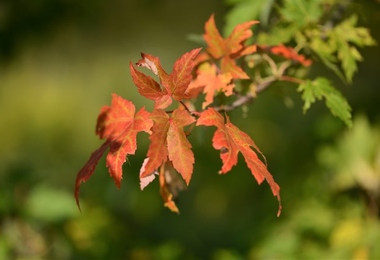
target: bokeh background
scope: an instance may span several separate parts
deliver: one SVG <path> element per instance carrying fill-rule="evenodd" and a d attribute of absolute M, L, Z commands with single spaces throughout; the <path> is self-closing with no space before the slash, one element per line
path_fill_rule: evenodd
<path fill-rule="evenodd" d="M 277 202 L 266 183 L 258 185 L 242 161 L 228 174 L 220 177 L 217 173 L 221 165 L 218 152 L 211 148 L 212 131 L 198 130 L 190 137 L 196 158 L 194 174 L 189 187 L 178 198 L 179 215 L 172 213 L 162 205 L 157 181 L 140 192 L 138 174 L 148 146 L 147 134 L 139 134 L 140 147 L 125 166 L 121 189 L 116 189 L 102 158 L 93 177 L 82 186 L 80 195 L 82 214 L 77 210 L 73 195 L 75 176 L 91 154 L 101 143 L 94 134 L 95 122 L 101 107 L 110 103 L 112 92 L 134 101 L 138 108 L 145 105 L 149 110 L 153 104 L 140 97 L 131 80 L 128 67 L 130 61 L 137 62 L 142 51 L 160 57 L 164 67 L 170 71 L 172 63 L 183 53 L 198 46 L 187 35 L 203 33 L 203 23 L 215 12 L 218 26 L 223 29 L 224 18 L 229 8 L 223 1 L 121 0 L 104 1 L 42 0 L 1 0 L 0 5 L 0 205 L 0 259 L 227 259 L 352 258 L 357 259 L 380 258 L 380 225 L 379 216 L 380 174 L 380 95 L 379 84 L 380 52 L 378 46 L 361 50 L 365 61 L 359 64 L 359 72 L 350 86 L 343 85 L 334 75 L 321 66 L 314 69 L 309 76 L 323 75 L 329 77 L 353 106 L 354 126 L 349 130 L 329 113 L 323 104 L 317 104 L 304 116 L 302 112 L 302 101 L 294 88 L 277 88 L 261 93 L 247 113 L 237 110 L 231 113 L 234 123 L 251 136 L 267 157 L 270 170 L 281 187 L 283 210 L 280 218 L 276 218 Z M 374 38 L 380 42 L 380 2 L 367 0 L 355 2 L 362 26 L 369 27 Z"/>

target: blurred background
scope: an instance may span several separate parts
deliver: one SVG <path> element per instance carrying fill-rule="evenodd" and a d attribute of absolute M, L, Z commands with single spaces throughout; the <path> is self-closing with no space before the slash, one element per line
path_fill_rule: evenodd
<path fill-rule="evenodd" d="M 129 1 L 74 0 L 1 0 L 0 6 L 0 134 L 2 138 L 0 148 L 0 259 L 241 259 L 348 258 L 355 259 L 380 258 L 380 229 L 379 212 L 380 180 L 380 86 L 379 82 L 380 52 L 377 46 L 362 50 L 363 60 L 351 86 L 343 85 L 333 74 L 318 66 L 311 72 L 311 77 L 322 75 L 329 77 L 353 106 L 354 126 L 349 130 L 326 109 L 324 104 L 318 103 L 303 116 L 301 99 L 293 87 L 283 92 L 270 89 L 259 96 L 243 118 L 241 109 L 231 112 L 232 121 L 252 137 L 268 159 L 269 169 L 281 187 L 283 209 L 280 218 L 276 217 L 278 203 L 267 184 L 258 185 L 242 161 L 228 174 L 220 177 L 217 173 L 221 166 L 219 155 L 211 146 L 212 130 L 197 130 L 191 137 L 196 161 L 193 177 L 188 189 L 180 194 L 177 204 L 181 212 L 179 216 L 163 207 L 157 181 L 140 192 L 138 174 L 148 146 L 148 136 L 143 133 L 138 136 L 139 146 L 135 156 L 130 156 L 125 166 L 122 184 L 119 190 L 115 187 L 102 158 L 92 179 L 82 185 L 80 196 L 82 213 L 76 207 L 73 192 L 76 174 L 101 142 L 95 135 L 95 122 L 101 106 L 110 104 L 111 93 L 116 93 L 134 102 L 138 108 L 145 106 L 151 110 L 152 103 L 141 98 L 131 80 L 128 67 L 130 61 L 137 62 L 141 51 L 158 56 L 168 71 L 180 55 L 199 45 L 187 39 L 189 34 L 202 34 L 204 22 L 215 12 L 218 26 L 223 29 L 224 17 L 231 7 L 222 1 L 133 0 Z M 372 36 L 380 42 L 380 2 L 368 0 L 355 2 L 361 25 L 370 28 Z"/>

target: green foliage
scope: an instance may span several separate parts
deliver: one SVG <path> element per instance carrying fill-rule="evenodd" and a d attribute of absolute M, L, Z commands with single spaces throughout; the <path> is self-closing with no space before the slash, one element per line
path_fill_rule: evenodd
<path fill-rule="evenodd" d="M 333 25 L 332 19 L 336 19 L 336 14 L 331 10 L 338 9 L 345 9 L 345 4 L 334 3 L 334 1 L 320 0 L 307 1 L 297 0 L 288 0 L 284 2 L 284 6 L 278 8 L 278 14 L 272 14 L 276 18 L 277 22 L 272 23 L 267 32 L 260 32 L 258 38 L 258 43 L 263 44 L 274 45 L 282 43 L 286 44 L 295 41 L 297 45 L 296 49 L 304 49 L 306 53 L 312 51 L 326 67 L 330 69 L 344 82 L 352 83 L 352 79 L 357 69 L 357 62 L 362 61 L 362 57 L 356 46 L 361 47 L 372 46 L 376 44 L 375 40 L 371 36 L 367 28 L 357 26 L 358 19 L 356 15 L 351 16 L 337 25 Z M 342 19 L 343 14 L 339 12 L 338 17 Z"/>
<path fill-rule="evenodd" d="M 233 6 L 229 12 L 225 16 L 226 23 L 224 27 L 224 35 L 229 35 L 232 31 L 235 26 L 241 23 L 251 20 L 257 20 L 259 19 L 262 24 L 267 24 L 272 7 L 274 3 L 274 0 L 226 0 L 226 3 Z"/>
<path fill-rule="evenodd" d="M 352 127 L 351 114 L 351 108 L 344 97 L 334 88 L 326 78 L 319 77 L 314 80 L 307 80 L 299 85 L 298 90 L 300 92 L 302 92 L 302 98 L 304 101 L 303 111 L 306 112 L 315 101 L 324 98 L 326 106 L 330 109 L 331 113 L 341 119 L 348 127 Z"/>
<path fill-rule="evenodd" d="M 357 70 L 357 62 L 364 60 L 356 47 L 361 47 L 372 46 L 376 44 L 375 40 L 371 36 L 367 28 L 357 26 L 358 19 L 356 15 L 352 15 L 343 21 L 344 11 L 347 7 L 347 3 L 330 0 L 314 0 L 310 1 L 294 0 L 285 0 L 283 4 L 276 6 L 276 12 L 272 12 L 269 20 L 272 21 L 269 26 L 258 32 L 257 43 L 270 46 L 282 44 L 289 44 L 296 43 L 294 49 L 301 53 L 311 53 L 323 63 L 327 68 L 331 70 L 344 82 L 352 83 L 353 76 Z M 305 102 L 303 109 L 305 113 L 315 101 L 324 98 L 326 105 L 330 110 L 333 115 L 341 119 L 348 126 L 352 126 L 351 117 L 351 109 L 344 97 L 333 87 L 329 81 L 321 77 L 313 81 L 307 79 L 298 87 L 298 91 L 302 92 L 302 98 Z M 273 3 L 265 5 L 259 1 L 233 1 L 234 7 L 227 16 L 227 20 L 228 24 L 234 24 L 239 21 L 242 17 L 246 18 L 249 16 L 248 5 L 267 10 L 272 8 Z M 255 19 L 259 16 L 255 13 L 251 13 L 250 19 Z M 337 18 L 342 21 L 335 25 Z M 299 70 L 295 70 L 293 75 L 297 75 Z"/>
<path fill-rule="evenodd" d="M 309 37 L 310 44 L 310 48 L 320 57 L 322 62 L 331 69 L 342 79 L 346 80 L 351 84 L 354 73 L 357 71 L 357 62 L 362 61 L 362 57 L 357 49 L 353 44 L 354 44 L 360 47 L 371 46 L 375 45 L 375 41 L 370 35 L 368 29 L 361 27 L 356 27 L 357 21 L 357 16 L 355 14 L 334 27 L 326 27 L 321 30 L 315 29 L 309 30 L 304 33 Z M 345 76 L 343 77 L 339 68 L 339 64 Z"/>
<path fill-rule="evenodd" d="M 280 13 L 285 22 L 291 23 L 295 23 L 298 27 L 298 28 L 302 28 L 307 26 L 318 22 L 323 12 L 321 5 L 324 2 L 320 0 L 312 0 L 308 1 L 300 0 L 284 0 L 284 7 L 279 9 L 279 13 Z"/>
<path fill-rule="evenodd" d="M 314 173 L 309 175 L 303 186 L 304 192 L 304 198 L 290 211 L 287 220 L 273 228 L 252 256 L 255 259 L 291 258 L 306 259 L 379 259 L 380 251 L 377 244 L 380 239 L 380 223 L 378 219 L 379 201 L 380 195 L 380 135 L 379 126 L 373 127 L 362 114 L 355 118 L 352 129 L 344 133 L 335 144 L 320 146 L 317 153 L 318 163 Z"/>
<path fill-rule="evenodd" d="M 318 158 L 320 164 L 334 173 L 330 186 L 334 191 L 342 191 L 352 189 L 358 187 L 363 190 L 373 198 L 376 198 L 380 193 L 380 131 L 379 127 L 372 127 L 364 116 L 361 115 L 356 118 L 353 129 L 341 137 L 335 146 L 325 146 L 320 150 Z"/>

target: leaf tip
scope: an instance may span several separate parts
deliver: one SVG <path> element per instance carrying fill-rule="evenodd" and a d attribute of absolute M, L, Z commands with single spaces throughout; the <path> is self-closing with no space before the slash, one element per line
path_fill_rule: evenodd
<path fill-rule="evenodd" d="M 82 213 L 80 205 L 79 196 L 79 194 L 80 184 L 82 180 L 77 178 L 76 182 L 75 187 L 74 195 L 77 206 L 80 212 L 81 213 Z"/>

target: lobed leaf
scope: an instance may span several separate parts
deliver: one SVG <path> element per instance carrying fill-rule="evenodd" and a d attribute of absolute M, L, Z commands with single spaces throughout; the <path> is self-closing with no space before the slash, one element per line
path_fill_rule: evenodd
<path fill-rule="evenodd" d="M 228 51 L 228 53 L 233 54 L 237 53 L 243 50 L 244 46 L 244 42 L 253 35 L 252 30 L 249 28 L 253 25 L 259 23 L 258 21 L 249 21 L 237 25 L 233 30 L 231 34 L 226 40 L 226 47 Z"/>
<path fill-rule="evenodd" d="M 215 92 L 223 92 L 227 96 L 233 95 L 233 89 L 235 85 L 231 83 L 233 79 L 229 73 L 223 74 L 217 74 L 217 70 L 216 66 L 208 63 L 205 63 L 200 65 L 197 71 L 198 75 L 196 79 L 189 85 L 189 91 L 195 89 L 202 88 L 203 93 L 205 93 L 205 100 L 202 105 L 203 109 L 209 105 L 213 103 Z"/>
<path fill-rule="evenodd" d="M 106 106 L 102 108 L 97 120 L 96 133 L 102 139 L 107 139 L 105 143 L 97 150 L 92 155 L 85 165 L 79 172 L 77 175 L 75 190 L 75 196 L 79 208 L 79 190 L 81 182 L 87 181 L 94 172 L 95 169 L 98 162 L 108 147 L 109 149 L 106 160 L 106 165 L 117 187 L 120 187 L 120 183 L 122 178 L 122 166 L 126 160 L 126 156 L 129 154 L 134 154 L 137 148 L 136 137 L 138 132 L 144 131 L 149 133 L 153 123 L 150 117 L 150 113 L 143 108 L 141 109 L 135 114 L 135 107 L 130 101 L 126 100 L 115 94 L 112 94 L 112 102 L 110 107 Z"/>
<path fill-rule="evenodd" d="M 183 127 L 196 121 L 186 110 L 175 109 L 170 117 L 162 110 L 154 110 L 151 117 L 154 122 L 152 129 L 152 134 L 150 137 L 151 142 L 147 154 L 148 162 L 144 165 L 144 169 L 139 178 L 143 178 L 152 174 L 161 166 L 169 160 L 173 165 L 174 168 L 180 173 L 187 184 L 189 183 L 193 169 L 194 160 L 194 156 L 191 150 L 191 146 L 184 132 Z"/>
<path fill-rule="evenodd" d="M 304 113 L 310 108 L 311 104 L 318 100 L 325 99 L 325 104 L 330 110 L 333 115 L 341 119 L 348 127 L 352 126 L 351 112 L 351 108 L 346 100 L 331 84 L 326 78 L 319 77 L 313 81 L 307 80 L 298 86 L 298 91 L 302 93 L 302 99 L 305 101 L 303 109 Z"/>
<path fill-rule="evenodd" d="M 219 173 L 227 173 L 237 164 L 238 158 L 238 153 L 241 152 L 248 167 L 258 183 L 261 184 L 265 178 L 268 183 L 272 191 L 273 195 L 277 197 L 279 204 L 278 217 L 281 211 L 280 188 L 267 169 L 266 165 L 259 159 L 255 151 L 250 148 L 253 147 L 258 153 L 262 154 L 251 138 L 248 135 L 232 124 L 227 115 L 227 122 L 225 123 L 222 115 L 212 108 L 208 108 L 207 110 L 203 111 L 197 121 L 197 125 L 216 126 L 217 128 L 214 134 L 212 142 L 215 149 L 220 150 L 220 154 L 223 164 Z"/>
<path fill-rule="evenodd" d="M 142 58 L 137 62 L 137 66 L 145 67 L 149 69 L 159 77 L 162 88 L 161 88 L 160 84 L 150 77 L 136 70 L 130 62 L 130 69 L 133 81 L 138 88 L 140 94 L 147 98 L 155 101 L 155 109 L 166 109 L 172 102 L 173 98 L 178 101 L 187 98 L 186 91 L 192 79 L 192 72 L 195 65 L 194 60 L 202 48 L 196 48 L 184 54 L 174 63 L 172 72 L 169 76 L 162 67 L 158 58 L 151 55 L 142 53 Z"/>
<path fill-rule="evenodd" d="M 214 19 L 214 15 L 211 16 L 205 25 L 205 33 L 203 36 L 208 46 L 207 52 L 215 59 L 220 59 L 231 58 L 231 60 L 236 59 L 244 55 L 250 54 L 256 51 L 256 49 L 253 45 L 246 47 L 244 44 L 246 40 L 252 36 L 252 31 L 250 28 L 253 24 L 257 24 L 259 21 L 248 21 L 238 25 L 234 28 L 230 36 L 224 39 L 220 34 L 216 27 Z"/>

